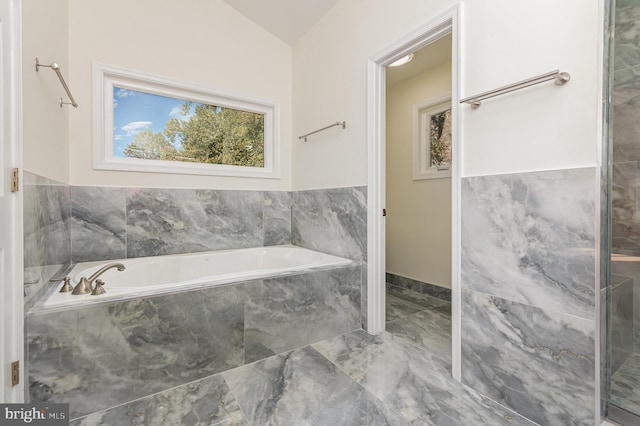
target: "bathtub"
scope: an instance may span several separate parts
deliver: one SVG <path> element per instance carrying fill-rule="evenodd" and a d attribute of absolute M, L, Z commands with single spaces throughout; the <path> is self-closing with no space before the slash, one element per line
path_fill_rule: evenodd
<path fill-rule="evenodd" d="M 122 271 L 111 269 L 101 275 L 106 293 L 101 295 L 73 295 L 69 293 L 59 293 L 62 283 L 44 297 L 37 308 L 44 309 L 97 303 L 146 295 L 177 291 L 205 286 L 211 286 L 267 278 L 313 270 L 320 268 L 338 267 L 352 264 L 351 260 L 299 247 L 288 245 L 205 252 L 201 253 L 159 256 L 94 262 L 79 263 L 68 273 L 74 286 L 84 277 L 88 277 L 105 265 L 112 263 L 123 263 L 126 269 Z"/>

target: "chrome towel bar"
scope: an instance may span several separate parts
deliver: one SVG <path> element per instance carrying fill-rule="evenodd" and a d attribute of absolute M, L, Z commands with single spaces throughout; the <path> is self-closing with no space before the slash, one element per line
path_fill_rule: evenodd
<path fill-rule="evenodd" d="M 481 105 L 481 101 L 487 99 L 524 88 L 547 81 L 554 80 L 556 85 L 562 85 L 569 81 L 571 77 L 569 73 L 565 72 L 560 72 L 558 69 L 550 72 L 543 74 L 502 87 L 460 100 L 460 103 L 466 103 L 470 104 L 472 109 L 477 109 Z"/>
<path fill-rule="evenodd" d="M 61 97 L 59 103 L 61 109 L 65 104 L 70 105 L 77 109 L 78 105 L 70 91 L 70 90 L 63 77 L 60 71 L 59 65 L 57 63 L 53 62 L 49 65 L 40 64 L 38 58 L 35 58 L 34 63 L 35 61 L 35 70 L 38 71 L 40 67 L 46 67 L 50 68 L 55 71 L 59 79 L 71 102 L 63 102 L 63 99 Z"/>
<path fill-rule="evenodd" d="M 301 136 L 299 136 L 299 140 L 303 140 L 302 139 L 306 142 L 307 142 L 307 137 L 309 136 L 320 132 L 336 126 L 341 126 L 344 130 L 346 126 L 346 121 L 339 121 L 330 125 L 317 130 L 306 134 Z"/>

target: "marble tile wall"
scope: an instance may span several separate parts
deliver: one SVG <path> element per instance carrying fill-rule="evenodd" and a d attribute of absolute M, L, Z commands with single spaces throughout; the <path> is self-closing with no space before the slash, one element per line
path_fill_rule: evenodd
<path fill-rule="evenodd" d="M 60 311 L 31 312 L 26 318 L 29 371 L 29 390 L 31 401 L 69 402 L 72 418 L 99 411 L 273 355 L 356 330 L 360 328 L 360 265 L 355 265 L 297 275 L 194 290 Z"/>
<path fill-rule="evenodd" d="M 438 286 L 428 283 L 397 275 L 390 273 L 386 273 L 386 282 L 393 285 L 437 298 L 451 302 L 451 289 Z"/>
<path fill-rule="evenodd" d="M 93 261 L 271 245 L 294 244 L 359 261 L 366 262 L 366 188 L 361 187 L 292 192 L 264 191 L 241 191 L 72 186 L 45 184 L 27 186 L 25 197 L 25 243 L 27 251 L 24 265 L 31 266 L 51 263 L 53 256 L 58 263 Z M 40 177 L 33 175 L 32 179 L 35 183 Z M 44 241 L 56 243 L 45 245 Z"/>
<path fill-rule="evenodd" d="M 462 371 L 463 383 L 536 422 L 542 424 L 593 425 L 595 414 L 595 335 L 596 331 L 595 304 L 595 168 L 563 170 L 464 178 L 462 182 L 462 281 Z"/>
<path fill-rule="evenodd" d="M 611 335 L 610 339 L 611 349 L 611 374 L 615 374 L 623 363 L 631 356 L 635 349 L 634 341 L 633 337 L 634 333 L 634 282 L 633 278 L 625 276 L 613 275 L 612 279 L 611 294 Z"/>
<path fill-rule="evenodd" d="M 69 186 L 25 171 L 24 176 L 23 214 L 24 218 L 24 277 L 25 305 L 27 309 L 34 303 L 44 289 L 44 285 L 60 270 L 70 263 L 71 258 L 70 243 L 70 190 Z"/>
<path fill-rule="evenodd" d="M 351 187 L 330 189 L 298 191 L 293 193 L 292 200 L 292 241 L 295 245 L 359 261 L 366 261 L 367 237 L 367 187 Z"/>
<path fill-rule="evenodd" d="M 292 193 L 292 212 L 291 235 L 292 244 L 303 247 L 359 261 L 362 265 L 362 311 L 361 323 L 363 328 L 367 329 L 367 309 L 366 305 L 367 285 L 366 273 L 367 269 L 367 187 L 362 187 L 341 188 L 297 191 Z"/>
<path fill-rule="evenodd" d="M 291 212 L 289 192 L 234 191 L 185 189 L 164 189 L 73 187 L 72 192 L 72 235 L 73 261 L 91 261 L 207 251 L 290 243 Z"/>

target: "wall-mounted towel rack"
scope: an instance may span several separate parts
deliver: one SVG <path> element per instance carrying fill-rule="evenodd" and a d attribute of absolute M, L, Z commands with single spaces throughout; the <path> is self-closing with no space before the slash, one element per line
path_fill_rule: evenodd
<path fill-rule="evenodd" d="M 460 100 L 460 103 L 466 103 L 470 104 L 472 109 L 477 109 L 481 105 L 481 101 L 487 99 L 537 84 L 551 80 L 555 80 L 556 85 L 562 85 L 569 81 L 571 77 L 569 73 L 565 72 L 560 72 L 558 69 L 550 72 L 543 74 L 505 86 Z"/>
<path fill-rule="evenodd" d="M 301 141 L 303 139 L 306 143 L 307 141 L 307 137 L 309 136 L 320 132 L 336 126 L 341 126 L 344 130 L 346 126 L 346 121 L 339 121 L 330 125 L 317 130 L 298 137 Z"/>
<path fill-rule="evenodd" d="M 46 67 L 50 68 L 55 71 L 71 102 L 63 102 L 63 98 L 60 98 L 60 108 L 62 108 L 65 104 L 74 106 L 72 107 L 76 108 L 79 106 L 78 105 L 70 91 L 70 90 L 65 81 L 60 71 L 59 65 L 57 63 L 53 62 L 49 65 L 40 64 L 38 58 L 35 58 L 34 63 L 35 61 L 35 70 L 38 71 L 40 67 Z"/>

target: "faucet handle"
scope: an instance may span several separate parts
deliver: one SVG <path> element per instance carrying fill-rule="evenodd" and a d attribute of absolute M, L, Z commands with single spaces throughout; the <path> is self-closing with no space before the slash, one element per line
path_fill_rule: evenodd
<path fill-rule="evenodd" d="M 74 289 L 70 282 L 70 277 L 66 276 L 68 277 L 50 279 L 50 282 L 62 282 L 64 281 L 62 288 L 58 291 L 62 293 L 69 292 L 70 292 Z"/>
<path fill-rule="evenodd" d="M 103 280 L 99 279 L 98 278 L 95 282 L 95 287 L 93 291 L 92 290 L 91 295 L 100 295 L 106 293 L 106 291 L 103 287 L 105 283 Z"/>

